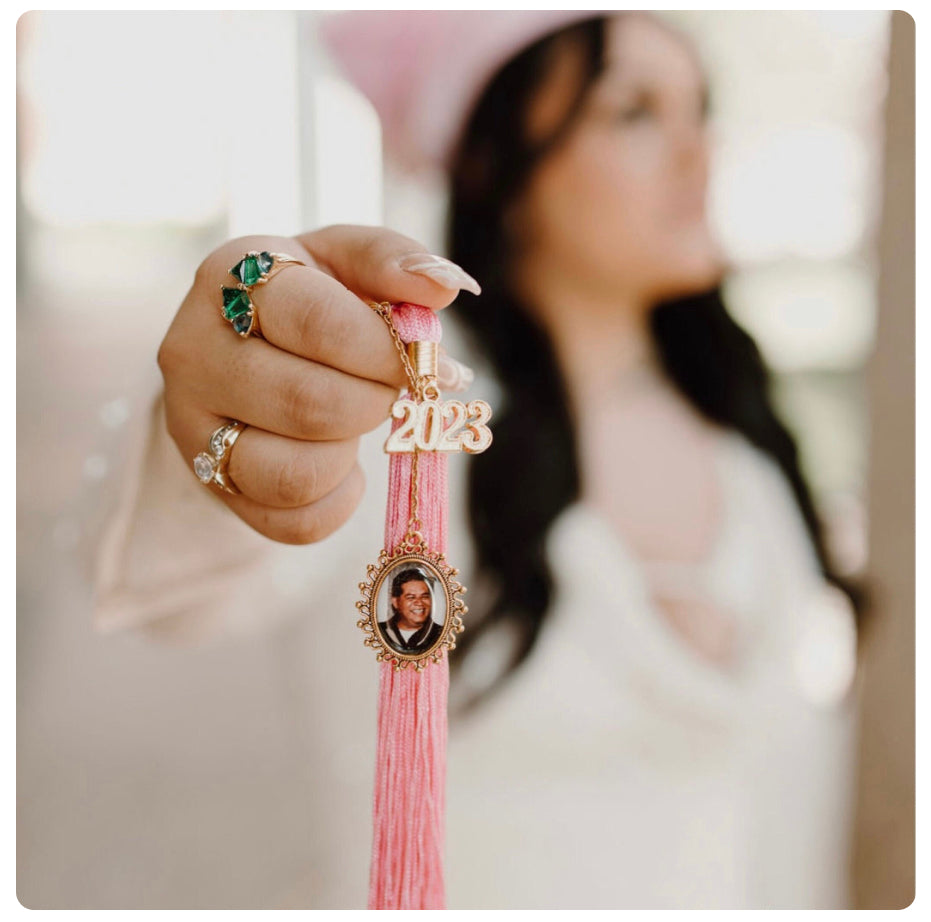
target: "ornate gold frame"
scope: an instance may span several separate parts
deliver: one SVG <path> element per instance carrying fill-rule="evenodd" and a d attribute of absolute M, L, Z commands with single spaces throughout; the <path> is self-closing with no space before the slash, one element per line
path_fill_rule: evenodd
<path fill-rule="evenodd" d="M 377 563 L 367 565 L 367 580 L 358 584 L 364 598 L 355 604 L 362 616 L 356 624 L 367 634 L 364 644 L 376 650 L 378 661 L 391 662 L 397 671 L 412 665 L 419 673 L 431 662 L 438 663 L 445 652 L 456 647 L 456 635 L 464 630 L 462 617 L 468 610 L 461 598 L 466 591 L 465 587 L 453 578 L 458 575 L 458 570 L 449 566 L 444 554 L 434 554 L 422 545 L 402 544 L 390 554 L 384 549 L 380 552 Z M 413 654 L 400 653 L 390 646 L 378 627 L 378 596 L 387 574 L 399 565 L 408 561 L 426 568 L 435 575 L 445 594 L 446 610 L 442 631 L 438 640 L 427 650 Z"/>

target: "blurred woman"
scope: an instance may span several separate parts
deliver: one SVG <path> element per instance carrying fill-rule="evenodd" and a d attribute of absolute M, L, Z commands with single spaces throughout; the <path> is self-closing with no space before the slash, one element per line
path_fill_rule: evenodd
<path fill-rule="evenodd" d="M 453 487 L 450 545 L 471 539 L 470 624 L 453 662 L 455 690 L 467 708 L 452 725 L 449 792 L 449 889 L 452 908 L 844 907 L 850 743 L 849 667 L 821 684 L 813 674 L 825 649 L 844 654 L 849 604 L 836 590 L 792 438 L 773 412 L 760 353 L 724 309 L 718 288 L 724 270 L 705 217 L 708 89 L 691 46 L 657 19 L 640 13 L 598 18 L 559 10 L 545 13 L 360 13 L 332 19 L 324 34 L 347 74 L 372 100 L 382 119 L 388 155 L 446 168 L 450 189 L 448 263 L 388 229 L 333 227 L 291 239 L 259 237 L 230 241 L 206 259 L 159 352 L 166 389 L 143 464 L 106 558 L 98 625 L 180 633 L 301 608 L 335 651 L 349 625 L 319 621 L 356 582 L 379 532 L 376 486 L 367 516 L 355 516 L 365 474 L 384 466 L 384 455 L 359 453 L 361 435 L 382 423 L 403 379 L 390 340 L 364 299 L 416 302 L 441 311 L 462 288 L 474 293 L 440 315 L 464 337 L 458 349 L 496 388 L 493 449 L 467 461 L 468 483 Z M 332 844 L 289 899 L 308 907 L 362 905 L 366 839 L 367 773 L 336 773 L 323 752 L 344 751 L 366 766 L 374 695 L 362 652 L 325 663 L 309 649 L 307 708 L 321 721 L 323 799 L 312 807 L 315 836 Z M 217 314 L 216 293 L 228 268 L 250 248 L 289 253 L 307 264 L 283 272 L 263 288 L 259 307 L 264 338 L 237 339 Z M 185 468 L 211 431 L 231 418 L 248 423 L 230 457 L 229 474 L 241 495 L 204 489 Z M 311 548 L 273 564 L 277 551 L 258 534 Z M 469 377 L 447 357 L 443 386 Z M 336 681 L 351 689 L 337 701 L 323 697 Z M 283 570 L 301 574 L 281 592 Z M 161 528 L 161 550 L 145 553 Z"/>

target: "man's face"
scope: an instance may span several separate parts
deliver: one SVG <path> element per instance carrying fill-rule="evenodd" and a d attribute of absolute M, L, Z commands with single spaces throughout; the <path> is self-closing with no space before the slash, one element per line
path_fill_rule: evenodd
<path fill-rule="evenodd" d="M 432 601 L 428 585 L 422 580 L 410 580 L 401 585 L 401 595 L 392 597 L 392 602 L 399 615 L 399 627 L 406 630 L 421 628 L 430 617 Z"/>

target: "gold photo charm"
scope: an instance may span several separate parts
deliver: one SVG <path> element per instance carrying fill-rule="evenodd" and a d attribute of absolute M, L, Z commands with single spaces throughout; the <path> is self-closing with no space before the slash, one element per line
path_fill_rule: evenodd
<path fill-rule="evenodd" d="M 431 553 L 416 536 L 411 536 L 391 553 L 383 549 L 376 564 L 369 564 L 367 580 L 358 584 L 364 598 L 355 604 L 362 615 L 357 624 L 366 633 L 365 644 L 376 650 L 378 660 L 391 662 L 396 669 L 404 669 L 411 665 L 419 672 L 430 662 L 439 662 L 445 651 L 455 649 L 457 635 L 464 630 L 462 617 L 468 610 L 461 597 L 467 590 L 456 579 L 459 571 L 449 566 L 444 555 Z"/>

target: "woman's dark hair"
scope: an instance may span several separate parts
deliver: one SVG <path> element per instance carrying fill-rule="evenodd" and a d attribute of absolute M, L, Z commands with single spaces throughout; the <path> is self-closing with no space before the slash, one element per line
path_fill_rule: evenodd
<path fill-rule="evenodd" d="M 586 19 L 538 41 L 507 63 L 488 85 L 465 127 L 453 161 L 447 235 L 449 257 L 483 282 L 483 294 L 463 309 L 451 308 L 472 345 L 487 359 L 502 391 L 495 411 L 493 451 L 475 456 L 469 463 L 469 517 L 475 545 L 477 578 L 487 587 L 488 597 L 482 619 L 463 635 L 456 663 L 462 663 L 490 628 L 506 624 L 515 629 L 517 641 L 508 667 L 472 700 L 475 704 L 510 674 L 531 653 L 546 616 L 554 584 L 545 556 L 547 531 L 563 509 L 579 497 L 580 483 L 576 438 L 565 387 L 548 334 L 509 284 L 508 269 L 513 247 L 503 216 L 540 160 L 571 130 L 582 100 L 604 67 L 605 18 Z M 799 464 L 795 442 L 774 411 L 768 392 L 769 376 L 754 341 L 730 316 L 717 289 L 657 305 L 651 312 L 652 335 L 666 373 L 693 406 L 708 419 L 739 432 L 778 463 L 793 492 L 826 578 L 841 585 L 830 565 L 819 520 Z M 541 143 L 528 142 L 522 117 L 547 73 L 561 41 L 576 42 L 584 49 L 585 72 L 563 124 Z"/>

